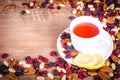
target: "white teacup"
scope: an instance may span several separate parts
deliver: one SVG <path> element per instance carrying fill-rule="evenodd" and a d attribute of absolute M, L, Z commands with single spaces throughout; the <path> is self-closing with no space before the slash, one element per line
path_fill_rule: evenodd
<path fill-rule="evenodd" d="M 91 53 L 95 53 L 99 50 L 97 50 L 100 45 L 101 47 L 101 44 L 98 44 L 101 42 L 103 33 L 104 33 L 101 22 L 96 18 L 89 16 L 80 16 L 82 17 L 78 17 L 73 20 L 70 25 L 71 42 L 72 42 L 74 48 L 80 52 L 85 53 L 83 52 Z M 98 30 L 98 33 L 97 34 L 92 36 L 93 37 L 89 36 L 88 37 L 78 36 L 74 31 L 75 27 L 80 24 L 82 24 L 83 23 L 89 23 L 95 25 L 94 28 L 95 26 Z M 88 33 L 93 33 L 93 32 L 89 30 L 90 32 Z"/>

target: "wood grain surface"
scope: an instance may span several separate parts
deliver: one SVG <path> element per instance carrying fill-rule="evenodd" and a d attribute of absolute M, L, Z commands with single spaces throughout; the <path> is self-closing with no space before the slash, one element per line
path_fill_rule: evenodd
<path fill-rule="evenodd" d="M 57 51 L 56 46 L 57 39 L 59 35 L 62 31 L 68 27 L 71 21 L 67 18 L 72 15 L 71 13 L 71 9 L 68 7 L 64 8 L 60 10 L 54 9 L 56 10 L 51 10 L 46 8 L 42 8 L 38 9 L 39 8 L 31 9 L 30 8 L 31 13 L 29 14 L 22 15 L 21 12 L 22 10 L 26 10 L 28 8 L 21 5 L 24 2 L 30 2 L 27 0 L 0 0 L 0 54 L 4 53 L 8 53 L 11 55 L 7 59 L 11 58 L 15 58 L 19 60 L 25 59 L 23 58 L 26 56 L 36 57 L 40 54 L 44 56 L 46 56 L 52 61 L 54 61 L 54 58 L 51 59 L 51 57 L 49 55 L 50 52 L 54 50 Z M 29 76 L 23 76 L 19 77 L 19 80 L 35 80 L 35 76 L 33 75 Z M 16 8 L 12 9 L 6 9 L 4 6 L 8 4 L 16 4 Z M 1 80 L 8 80 L 4 76 Z M 0 56 L 0 60 L 4 60 L 1 58 Z"/>
<path fill-rule="evenodd" d="M 29 14 L 21 15 L 21 11 L 27 8 L 21 5 L 22 2 L 26 2 L 23 0 L 3 0 L 5 1 L 0 0 L 0 38 L 1 36 L 0 43 L 0 54 L 3 53 L 9 53 L 11 57 L 17 57 L 21 59 L 23 57 L 27 55 L 36 56 L 39 54 L 48 55 L 49 52 L 53 50 L 56 50 L 56 44 L 57 38 L 62 31 L 69 26 L 70 22 L 71 21 L 67 18 L 71 15 L 71 11 L 68 7 L 68 9 L 64 8 L 60 10 L 54 9 L 56 10 L 45 9 L 47 8 L 39 9 L 33 9 L 29 10 L 32 12 Z M 13 3 L 17 5 L 15 9 L 7 9 L 6 10 L 5 5 L 9 3 Z"/>
<path fill-rule="evenodd" d="M 5 53 L 9 53 L 10 55 L 11 56 L 7 59 L 11 58 L 15 58 L 19 60 L 21 60 L 25 58 L 23 57 L 30 55 L 28 56 L 36 57 L 40 54 L 47 57 L 52 61 L 55 59 L 53 57 L 52 59 L 49 55 L 50 52 L 54 50 L 57 51 L 56 45 L 57 39 L 60 33 L 65 29 L 69 27 L 71 20 L 68 19 L 68 17 L 73 15 L 71 12 L 72 9 L 68 6 L 65 7 L 60 10 L 54 9 L 55 10 L 46 9 L 48 8 L 43 8 L 37 9 L 39 8 L 31 9 L 30 8 L 31 13 L 29 14 L 22 15 L 21 12 L 23 10 L 27 9 L 27 7 L 22 6 L 23 1 L 24 2 L 28 2 L 30 0 L 0 0 L 0 54 Z M 21 80 L 35 80 L 35 76 L 33 75 L 31 76 L 22 76 L 18 79 Z M 6 9 L 4 6 L 8 4 L 16 4 L 16 8 L 12 9 Z M 1 79 L 0 80 L 9 80 L 5 78 Z M 86 80 L 92 80 L 90 79 L 92 78 L 88 79 Z M 1 58 L 0 56 L 0 60 L 2 60 Z M 44 0 L 40 0 L 42 1 Z"/>

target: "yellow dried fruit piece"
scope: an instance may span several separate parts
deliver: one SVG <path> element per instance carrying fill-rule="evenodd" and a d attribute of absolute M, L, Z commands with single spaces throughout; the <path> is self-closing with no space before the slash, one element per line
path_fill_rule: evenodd
<path fill-rule="evenodd" d="M 104 57 L 102 55 L 98 54 L 89 54 L 83 53 L 81 54 L 76 57 L 75 56 L 74 63 L 75 64 L 80 67 L 83 67 L 89 69 L 97 69 L 105 65 L 105 61 L 106 61 Z"/>
<path fill-rule="evenodd" d="M 80 53 L 82 54 L 78 54 L 75 58 L 74 60 L 74 64 L 80 67 L 88 68 L 89 69 L 97 63 L 97 58 L 93 55 L 95 54 L 84 53 Z"/>

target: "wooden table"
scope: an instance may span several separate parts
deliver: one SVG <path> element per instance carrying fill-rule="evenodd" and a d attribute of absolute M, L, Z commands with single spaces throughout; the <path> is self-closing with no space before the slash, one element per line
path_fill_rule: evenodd
<path fill-rule="evenodd" d="M 24 59 L 25 56 L 38 57 L 39 53 L 40 54 L 49 58 L 51 58 L 48 54 L 52 51 L 57 51 L 56 46 L 57 39 L 60 33 L 69 26 L 69 25 L 71 21 L 67 18 L 72 15 L 71 10 L 69 7 L 62 8 L 61 10 L 56 10 L 58 9 L 51 10 L 46 8 L 42 8 L 38 9 L 39 8 L 29 9 L 31 13 L 29 14 L 22 15 L 20 11 L 25 10 L 29 8 L 22 6 L 23 1 L 24 2 L 28 2 L 28 0 L 24 1 L 26 0 L 0 0 L 0 39 L 0 54 L 4 53 L 8 53 L 10 55 L 8 59 L 11 58 L 15 58 L 19 60 Z M 34 76 L 27 76 L 23 77 L 23 76 L 18 79 L 20 80 L 33 80 L 35 79 Z M 16 4 L 16 8 L 12 9 L 6 9 L 4 6 L 8 4 Z M 53 61 L 55 59 L 53 58 L 49 60 Z M 4 80 L 8 80 L 5 78 L 1 79 Z M 0 58 L 0 60 L 4 60 L 2 59 Z"/>
<path fill-rule="evenodd" d="M 11 57 L 15 57 L 20 59 L 24 57 L 25 56 L 30 55 L 34 57 L 38 55 L 39 54 L 48 55 L 50 51 L 56 50 L 56 42 L 59 35 L 64 29 L 68 27 L 71 21 L 67 18 L 71 15 L 71 10 L 69 9 L 63 8 L 60 10 L 56 10 L 58 9 L 51 10 L 46 8 L 34 9 L 30 9 L 31 13 L 29 14 L 22 15 L 21 12 L 23 10 L 27 8 L 28 7 L 23 7 L 21 4 L 21 3 L 26 1 L 22 0 L 3 0 L 5 1 L 0 0 L 0 36 L 1 36 L 0 43 L 0 54 L 5 53 L 9 53 Z M 6 10 L 5 5 L 9 3 L 12 3 L 17 4 L 16 8 L 14 9 L 7 9 Z"/>
<path fill-rule="evenodd" d="M 21 12 L 23 10 L 28 9 L 28 8 L 21 5 L 24 2 L 28 2 L 28 0 L 0 0 L 0 54 L 5 53 L 6 53 L 10 54 L 9 58 L 15 58 L 19 60 L 22 60 L 26 56 L 38 57 L 39 54 L 46 56 L 52 61 L 54 61 L 54 58 L 50 58 L 49 53 L 52 51 L 57 51 L 56 45 L 57 39 L 60 33 L 70 25 L 71 20 L 68 19 L 68 17 L 73 15 L 71 12 L 72 10 L 69 5 L 65 7 L 60 10 L 55 9 L 51 10 L 46 8 L 42 8 L 38 9 L 39 8 L 29 9 L 31 13 L 29 14 L 22 15 Z M 35 80 L 35 77 L 33 76 L 23 76 L 18 79 L 20 80 Z M 16 4 L 16 8 L 12 9 L 6 9 L 4 5 L 11 4 L 11 3 Z M 9 80 L 5 78 L 1 80 Z M 0 58 L 0 60 L 4 60 L 2 59 Z M 90 78 L 89 80 L 91 80 Z"/>

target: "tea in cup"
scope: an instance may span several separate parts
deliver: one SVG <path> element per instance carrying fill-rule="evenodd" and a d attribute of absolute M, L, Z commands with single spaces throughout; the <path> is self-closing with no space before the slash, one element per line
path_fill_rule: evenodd
<path fill-rule="evenodd" d="M 103 39 L 101 39 L 104 31 L 103 30 L 101 22 L 96 18 L 89 16 L 80 16 L 82 17 L 78 17 L 73 20 L 70 25 L 71 43 L 72 42 L 74 48 L 80 52 L 84 52 L 82 53 L 87 52 L 93 53 L 97 52 L 97 49 L 99 45 L 98 42 L 101 42 L 99 41 Z"/>

